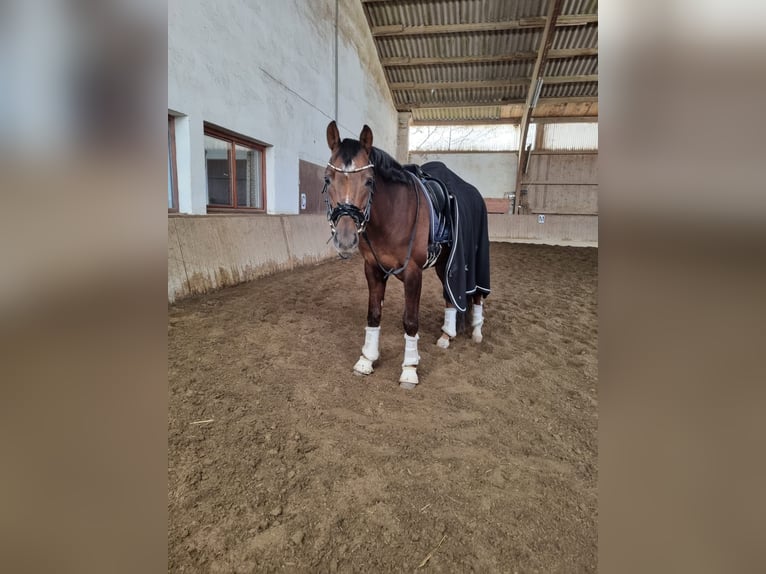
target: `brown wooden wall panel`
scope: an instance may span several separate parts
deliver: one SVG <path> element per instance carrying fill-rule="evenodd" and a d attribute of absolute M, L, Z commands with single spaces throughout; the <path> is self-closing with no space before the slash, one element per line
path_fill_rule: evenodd
<path fill-rule="evenodd" d="M 300 214 L 314 214 L 325 213 L 326 209 L 322 194 L 325 167 L 303 160 L 299 160 L 299 200 Z M 303 209 L 300 202 L 302 194 L 306 193 L 306 207 Z"/>
<path fill-rule="evenodd" d="M 525 214 L 598 215 L 598 154 L 589 152 L 577 153 L 566 152 L 562 153 L 549 152 L 531 153 L 528 171 L 523 178 L 522 189 L 528 189 Z"/>
<path fill-rule="evenodd" d="M 505 198 L 484 198 L 488 213 L 508 213 L 510 208 L 510 200 Z"/>

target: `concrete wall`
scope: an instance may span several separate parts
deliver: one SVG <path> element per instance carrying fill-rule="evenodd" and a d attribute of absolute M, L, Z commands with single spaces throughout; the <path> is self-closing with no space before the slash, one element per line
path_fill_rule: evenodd
<path fill-rule="evenodd" d="M 325 215 L 278 216 L 258 215 L 210 215 L 206 216 L 176 216 L 168 218 L 168 302 L 190 296 L 208 292 L 279 271 L 318 262 L 336 256 L 332 246 L 327 244 L 330 233 Z"/>
<path fill-rule="evenodd" d="M 325 215 L 276 216 L 260 215 L 210 215 L 206 216 L 174 216 L 168 218 L 168 298 L 169 302 L 229 286 L 282 270 L 288 270 L 336 257 L 333 248 L 327 243 L 330 233 Z M 546 216 L 543 224 L 539 223 L 536 215 L 506 215 L 489 214 L 490 241 L 502 241 L 595 246 L 598 240 L 597 218 L 590 216 Z"/>
<path fill-rule="evenodd" d="M 488 214 L 490 241 L 507 242 L 521 242 L 581 246 L 598 246 L 598 218 L 594 216 L 560 215 L 545 215 L 542 224 L 538 215 Z"/>
<path fill-rule="evenodd" d="M 330 236 L 326 215 L 278 216 L 261 216 L 212 215 L 203 217 L 193 216 L 177 216 L 168 218 L 168 302 L 190 296 L 205 293 L 282 270 L 287 270 L 333 258 L 336 254 L 327 240 Z M 568 245 L 598 246 L 598 218 L 590 216 L 567 216 L 547 215 L 541 225 L 537 215 L 509 215 L 490 214 L 488 217 L 490 240 L 497 242 L 523 242 Z"/>
<path fill-rule="evenodd" d="M 373 128 L 375 145 L 392 153 L 396 150 L 397 116 L 359 0 L 340 0 L 338 47 L 338 90 L 335 84 L 335 0 L 224 0 L 216 3 L 199 0 L 169 0 L 168 12 L 168 109 L 176 118 L 176 144 L 180 212 L 204 215 L 207 203 L 204 158 L 203 122 L 210 122 L 268 145 L 266 156 L 267 212 L 273 214 L 297 214 L 299 210 L 299 158 L 321 165 L 329 158 L 325 135 L 327 122 L 337 119 L 342 137 L 358 137 L 364 122 Z M 339 114 L 335 119 L 336 97 Z"/>
<path fill-rule="evenodd" d="M 533 152 L 530 158 L 528 170 L 523 179 L 522 188 L 528 189 L 527 203 L 530 213 L 582 215 L 598 215 L 597 153 L 573 153 Z"/>
<path fill-rule="evenodd" d="M 462 178 L 476 187 L 485 198 L 503 198 L 510 192 L 514 192 L 519 154 L 515 152 L 452 152 L 448 153 L 440 152 L 418 152 L 410 151 L 410 162 L 420 164 L 432 161 L 441 161 Z"/>

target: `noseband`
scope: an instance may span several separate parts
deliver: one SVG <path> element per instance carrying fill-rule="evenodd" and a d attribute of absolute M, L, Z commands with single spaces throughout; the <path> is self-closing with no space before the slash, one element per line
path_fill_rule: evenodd
<path fill-rule="evenodd" d="M 373 178 L 373 186 L 370 188 L 366 205 L 363 211 L 355 205 L 348 203 L 339 203 L 332 209 L 327 191 L 329 185 L 329 181 L 326 182 L 322 191 L 327 208 L 327 216 L 333 235 L 336 231 L 336 226 L 341 217 L 348 216 L 353 220 L 358 234 L 363 233 L 369 220 L 372 200 L 375 187 Z M 328 162 L 327 165 L 338 173 L 347 174 L 360 172 L 375 166 L 371 163 L 362 167 L 354 169 L 341 169 Z"/>

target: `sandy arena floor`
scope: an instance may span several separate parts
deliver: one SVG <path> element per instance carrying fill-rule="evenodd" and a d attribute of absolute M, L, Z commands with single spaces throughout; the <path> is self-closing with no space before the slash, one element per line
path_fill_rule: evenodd
<path fill-rule="evenodd" d="M 395 572 L 421 570 L 437 572 L 595 572 L 597 559 L 597 249 L 492 243 L 492 293 L 486 301 L 483 344 L 471 343 L 469 331 L 457 337 L 446 352 L 434 346 L 443 319 L 441 287 L 433 270 L 425 274 L 420 317 L 420 386 L 409 393 L 397 387 L 404 346 L 402 324 L 403 298 L 401 282 L 389 280 L 382 320 L 381 357 L 374 374 L 364 379 L 351 373 L 364 339 L 367 293 L 360 256 L 283 273 L 172 306 L 169 310 L 169 437 L 168 442 L 169 572 Z"/>

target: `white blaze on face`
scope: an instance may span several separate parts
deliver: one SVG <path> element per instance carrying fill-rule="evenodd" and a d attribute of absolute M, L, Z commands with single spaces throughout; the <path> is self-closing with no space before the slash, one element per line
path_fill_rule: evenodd
<path fill-rule="evenodd" d="M 350 186 L 348 185 L 348 181 L 349 173 L 344 173 L 346 180 L 346 198 L 345 202 L 346 204 L 350 203 L 349 190 Z M 344 170 L 348 172 L 357 168 L 352 160 L 344 166 Z"/>

